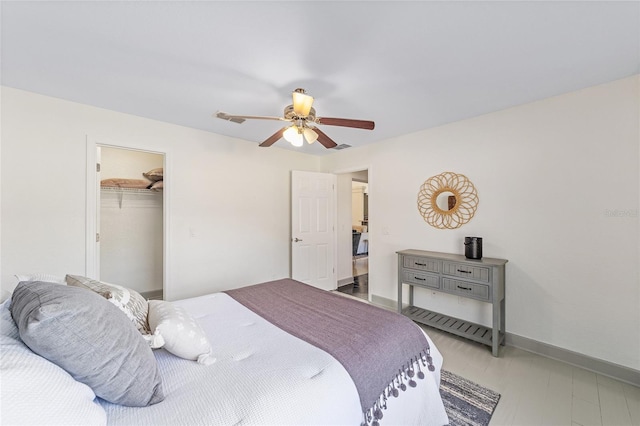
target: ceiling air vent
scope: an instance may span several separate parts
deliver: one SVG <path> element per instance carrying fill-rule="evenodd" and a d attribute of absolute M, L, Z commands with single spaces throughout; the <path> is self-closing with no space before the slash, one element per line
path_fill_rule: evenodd
<path fill-rule="evenodd" d="M 340 150 L 352 147 L 351 145 L 347 144 L 341 144 L 336 146 L 332 149 L 336 150 Z"/>

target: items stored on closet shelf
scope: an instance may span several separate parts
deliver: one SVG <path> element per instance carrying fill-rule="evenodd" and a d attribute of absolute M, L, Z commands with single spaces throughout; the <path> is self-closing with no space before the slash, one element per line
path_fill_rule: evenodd
<path fill-rule="evenodd" d="M 100 185 L 104 195 L 111 193 L 117 195 L 119 207 L 122 208 L 124 193 L 130 194 L 153 195 L 163 192 L 163 168 L 155 168 L 142 173 L 145 179 L 127 178 L 110 178 L 102 179 Z"/>
<path fill-rule="evenodd" d="M 141 174 L 147 179 L 119 178 L 110 178 L 102 179 L 100 183 L 102 188 L 131 189 L 148 189 L 154 191 L 163 191 L 163 168 L 155 168 Z"/>
<path fill-rule="evenodd" d="M 153 182 L 147 186 L 147 189 L 150 189 L 154 191 L 163 191 L 163 168 L 155 168 L 143 174 L 143 176 Z"/>

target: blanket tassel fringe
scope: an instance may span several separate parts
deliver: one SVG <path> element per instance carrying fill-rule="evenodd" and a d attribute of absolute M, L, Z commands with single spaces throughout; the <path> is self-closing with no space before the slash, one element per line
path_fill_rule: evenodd
<path fill-rule="evenodd" d="M 407 390 L 407 384 L 411 387 L 417 387 L 414 377 L 422 380 L 425 376 L 420 366 L 427 368 L 431 372 L 435 371 L 430 354 L 429 348 L 427 348 L 414 358 L 413 358 L 400 370 L 380 396 L 373 406 L 364 412 L 364 420 L 360 426 L 379 426 L 379 422 L 383 417 L 383 410 L 387 410 L 387 400 L 392 397 L 397 398 L 400 394 L 399 389 L 403 392 Z"/>

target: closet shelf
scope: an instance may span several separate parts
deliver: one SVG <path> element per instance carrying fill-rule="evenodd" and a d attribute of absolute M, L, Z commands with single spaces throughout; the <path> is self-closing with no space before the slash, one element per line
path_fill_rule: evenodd
<path fill-rule="evenodd" d="M 134 194 L 157 195 L 162 194 L 162 191 L 157 191 L 149 189 L 132 188 L 114 187 L 101 187 L 101 192 L 112 193 L 121 193 Z"/>
<path fill-rule="evenodd" d="M 156 200 L 161 200 L 163 192 L 149 189 L 132 188 L 114 187 L 101 187 L 101 194 L 103 194 L 108 198 L 113 199 L 113 196 L 117 197 L 118 205 L 121 210 L 123 205 L 124 194 L 127 194 L 127 198 L 131 200 L 136 200 L 136 199 L 140 201 L 144 200 L 151 201 Z M 137 197 L 137 195 L 141 195 L 144 197 Z M 153 197 L 148 198 L 145 196 L 149 196 L 149 195 Z M 105 194 L 114 194 L 108 196 Z M 132 195 L 135 197 L 130 197 Z"/>

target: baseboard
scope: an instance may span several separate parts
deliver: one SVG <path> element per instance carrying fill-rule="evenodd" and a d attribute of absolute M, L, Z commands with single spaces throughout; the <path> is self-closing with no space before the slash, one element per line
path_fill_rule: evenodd
<path fill-rule="evenodd" d="M 354 283 L 354 279 L 352 275 L 351 277 L 349 277 L 338 280 L 337 285 L 337 287 L 341 287 L 347 285 L 352 284 Z"/>
<path fill-rule="evenodd" d="M 636 386 L 640 387 L 640 371 L 603 360 L 591 357 L 586 355 L 517 335 L 507 332 L 506 335 L 506 344 L 520 349 L 563 362 Z M 384 308 L 395 311 L 397 310 L 397 301 L 373 294 L 370 295 L 371 303 Z M 403 308 L 407 306 L 403 304 Z"/>
<path fill-rule="evenodd" d="M 563 362 L 606 376 L 640 387 L 640 371 L 586 355 L 548 344 L 540 342 L 521 336 L 506 332 L 506 344 L 520 349 Z"/>
<path fill-rule="evenodd" d="M 397 302 L 394 300 L 385 298 L 374 294 L 370 294 L 370 299 L 371 303 L 379 307 L 380 307 L 393 311 L 397 311 Z"/>
<path fill-rule="evenodd" d="M 163 298 L 163 290 L 161 289 L 159 290 L 155 290 L 144 292 L 140 292 L 141 297 L 142 296 L 147 300 L 162 300 Z"/>

